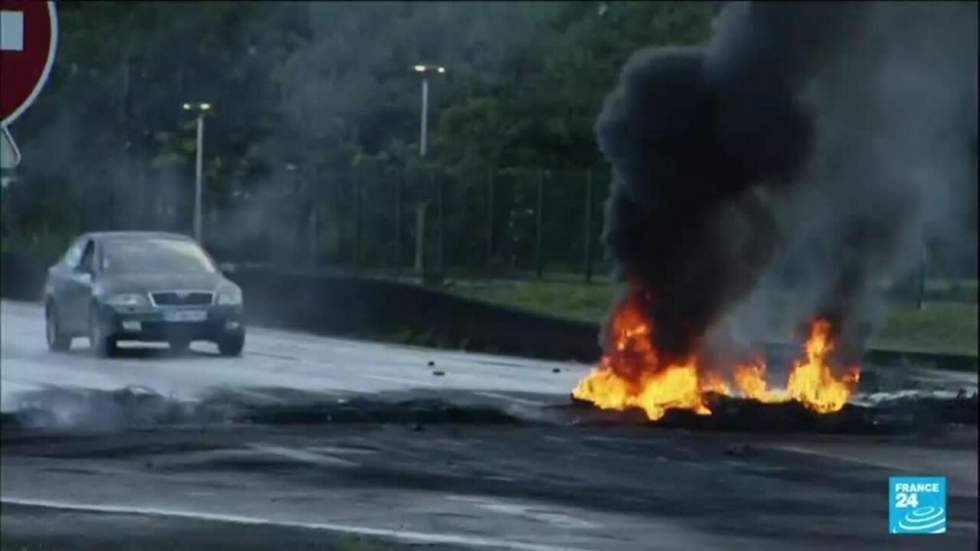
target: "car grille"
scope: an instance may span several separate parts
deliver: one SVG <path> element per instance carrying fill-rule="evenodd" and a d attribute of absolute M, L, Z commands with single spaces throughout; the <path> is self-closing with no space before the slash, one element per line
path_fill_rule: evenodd
<path fill-rule="evenodd" d="M 155 292 L 151 294 L 154 304 L 158 306 L 189 306 L 210 305 L 213 301 L 214 293 L 210 292 L 185 292 L 169 291 L 167 292 Z"/>

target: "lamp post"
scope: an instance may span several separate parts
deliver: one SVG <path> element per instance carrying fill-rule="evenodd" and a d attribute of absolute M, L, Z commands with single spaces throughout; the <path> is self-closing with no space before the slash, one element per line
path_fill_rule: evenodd
<path fill-rule="evenodd" d="M 420 130 L 420 157 L 424 159 L 427 151 L 427 126 L 428 104 L 428 76 L 430 73 L 443 74 L 447 71 L 444 66 L 418 64 L 413 66 L 413 70 L 422 76 L 422 96 Z"/>
<path fill-rule="evenodd" d="M 211 110 L 211 103 L 198 103 L 184 102 L 181 107 L 186 111 L 197 111 L 197 117 L 196 148 L 195 181 L 194 215 L 193 219 L 194 238 L 200 243 L 203 243 L 202 226 L 202 207 L 203 185 L 203 138 L 204 124 L 203 119 L 205 114 Z"/>
<path fill-rule="evenodd" d="M 421 159 L 425 158 L 427 150 L 428 89 L 428 75 L 432 73 L 439 74 L 445 74 L 445 67 L 436 65 L 416 64 L 411 69 L 422 77 L 422 87 L 419 154 Z M 424 201 L 418 204 L 416 214 L 416 234 L 415 269 L 422 277 L 425 271 L 424 259 L 425 214 L 428 202 Z M 441 263 L 442 237 L 440 232 L 440 261 Z M 440 200 L 440 222 L 442 216 Z"/>

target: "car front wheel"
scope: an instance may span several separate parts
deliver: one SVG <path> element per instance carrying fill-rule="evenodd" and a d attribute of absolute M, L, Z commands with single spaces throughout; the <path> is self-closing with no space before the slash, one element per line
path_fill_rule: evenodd
<path fill-rule="evenodd" d="M 46 325 L 46 337 L 49 350 L 57 352 L 63 352 L 70 350 L 71 338 L 62 332 L 61 325 L 55 307 L 49 304 L 45 311 Z"/>
<path fill-rule="evenodd" d="M 245 336 L 244 333 L 237 333 L 223 336 L 217 343 L 220 354 L 224 356 L 240 356 L 244 345 Z"/>
<path fill-rule="evenodd" d="M 114 339 L 106 335 L 102 324 L 98 318 L 96 312 L 96 308 L 93 304 L 91 308 L 91 312 L 89 324 L 89 335 L 90 343 L 93 354 L 97 357 L 110 357 L 116 352 L 116 343 Z"/>
<path fill-rule="evenodd" d="M 189 348 L 190 344 L 190 340 L 185 337 L 172 337 L 168 342 L 171 353 L 177 355 L 181 355 L 186 354 Z"/>

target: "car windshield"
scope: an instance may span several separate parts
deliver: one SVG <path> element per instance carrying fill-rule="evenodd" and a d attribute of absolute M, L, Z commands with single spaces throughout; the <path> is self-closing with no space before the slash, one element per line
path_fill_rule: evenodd
<path fill-rule="evenodd" d="M 102 271 L 109 273 L 212 273 L 216 271 L 212 262 L 200 247 L 195 242 L 173 239 L 158 238 L 154 239 L 111 239 L 106 241 L 102 262 Z"/>

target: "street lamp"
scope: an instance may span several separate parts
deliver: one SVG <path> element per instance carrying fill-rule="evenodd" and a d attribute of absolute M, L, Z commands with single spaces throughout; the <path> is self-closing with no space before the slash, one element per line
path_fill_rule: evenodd
<path fill-rule="evenodd" d="M 422 76 L 422 103 L 420 133 L 420 157 L 424 159 L 427 149 L 427 123 L 428 101 L 428 75 L 431 73 L 444 74 L 446 71 L 445 67 L 436 65 L 417 64 L 412 67 L 414 71 Z"/>
<path fill-rule="evenodd" d="M 422 76 L 422 102 L 420 132 L 420 158 L 424 159 L 427 151 L 427 126 L 428 104 L 428 77 L 429 73 L 445 74 L 447 68 L 437 65 L 416 64 L 412 67 L 412 71 Z M 428 204 L 427 200 L 417 203 L 416 218 L 416 227 L 415 267 L 420 276 L 424 276 L 424 258 L 425 212 Z M 440 261 L 442 256 L 442 233 L 440 230 Z M 440 223 L 442 217 L 441 193 L 440 192 Z"/>
<path fill-rule="evenodd" d="M 202 236 L 202 217 L 203 173 L 203 135 L 204 125 L 203 118 L 205 114 L 211 110 L 211 104 L 204 102 L 185 102 L 181 105 L 184 111 L 197 111 L 196 165 L 195 172 L 195 189 L 194 212 L 194 237 L 199 243 L 203 243 Z"/>

